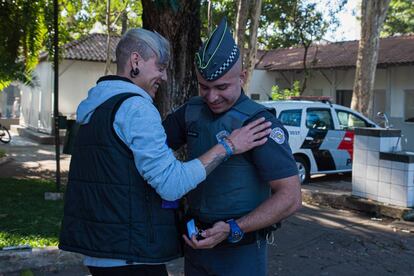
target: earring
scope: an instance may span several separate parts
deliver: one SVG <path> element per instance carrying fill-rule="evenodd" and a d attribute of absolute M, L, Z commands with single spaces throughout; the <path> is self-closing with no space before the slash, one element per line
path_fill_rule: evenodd
<path fill-rule="evenodd" d="M 140 72 L 138 68 L 134 68 L 136 69 L 131 69 L 130 74 L 131 78 L 135 78 Z"/>

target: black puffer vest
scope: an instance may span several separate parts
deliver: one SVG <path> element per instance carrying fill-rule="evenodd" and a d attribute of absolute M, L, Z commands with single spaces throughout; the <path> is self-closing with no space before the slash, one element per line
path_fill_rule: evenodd
<path fill-rule="evenodd" d="M 128 98 L 138 94 L 126 93 L 112 97 L 96 109 L 89 123 L 81 126 L 76 139 L 71 161 L 67 188 L 65 196 L 64 216 L 60 236 L 59 249 L 76 252 L 93 257 L 123 259 L 128 263 L 132 262 L 155 263 L 165 262 L 180 256 L 179 236 L 176 226 L 174 209 L 161 209 L 162 200 L 152 187 L 146 183 L 136 169 L 132 152 L 119 138 L 113 128 L 113 123 L 115 114 L 122 102 Z"/>

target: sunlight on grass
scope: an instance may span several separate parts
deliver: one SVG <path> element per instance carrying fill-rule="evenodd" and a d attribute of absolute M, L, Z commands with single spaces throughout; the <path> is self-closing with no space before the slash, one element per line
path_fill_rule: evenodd
<path fill-rule="evenodd" d="M 44 192 L 51 192 L 55 191 L 55 185 L 52 181 L 36 180 L 29 180 L 7 179 L 0 178 L 0 247 L 22 245 L 28 245 L 35 247 L 57 245 L 61 219 L 63 212 L 63 201 L 44 201 Z"/>

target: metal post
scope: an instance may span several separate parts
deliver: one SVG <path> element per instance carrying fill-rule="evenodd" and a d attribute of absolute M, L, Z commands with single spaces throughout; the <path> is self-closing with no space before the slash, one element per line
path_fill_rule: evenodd
<path fill-rule="evenodd" d="M 59 62 L 58 39 L 58 15 L 59 11 L 58 4 L 58 0 L 53 0 L 54 6 L 54 123 L 55 145 L 56 167 L 56 186 L 57 192 L 59 192 L 61 183 L 60 174 L 60 143 L 59 120 L 59 104 L 58 106 L 59 101 L 58 92 L 59 84 L 58 80 L 59 76 Z"/>

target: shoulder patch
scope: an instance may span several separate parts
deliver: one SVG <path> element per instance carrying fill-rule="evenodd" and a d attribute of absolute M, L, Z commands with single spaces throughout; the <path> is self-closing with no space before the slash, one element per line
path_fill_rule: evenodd
<path fill-rule="evenodd" d="M 269 137 L 277 143 L 279 144 L 283 144 L 285 141 L 286 140 L 284 131 L 279 127 L 277 127 L 272 129 L 270 134 Z"/>

